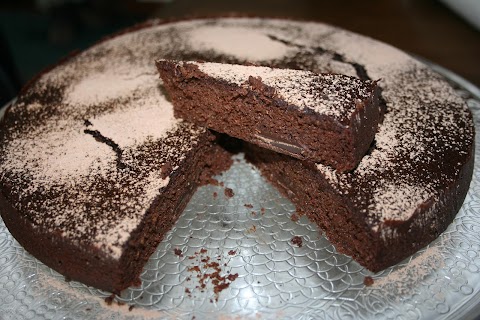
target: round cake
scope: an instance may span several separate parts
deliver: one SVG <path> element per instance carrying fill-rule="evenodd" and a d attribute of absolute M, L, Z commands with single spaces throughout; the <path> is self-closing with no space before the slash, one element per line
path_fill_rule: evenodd
<path fill-rule="evenodd" d="M 305 211 L 324 231 L 337 248 L 371 270 L 377 271 L 394 264 L 435 239 L 450 223 L 461 206 L 469 186 L 473 170 L 474 128 L 471 114 L 464 102 L 441 77 L 410 56 L 388 45 L 329 25 L 273 19 L 247 18 L 216 18 L 173 22 L 151 21 L 111 37 L 72 57 L 41 74 L 24 88 L 17 99 L 7 110 L 0 127 L 0 201 L 2 217 L 13 236 L 35 257 L 67 277 L 108 291 L 117 292 L 137 283 L 143 265 L 181 213 L 192 193 L 202 171 L 213 166 L 212 159 L 224 159 L 224 153 L 214 142 L 210 131 L 173 117 L 173 108 L 165 94 L 154 63 L 158 59 L 191 60 L 265 66 L 345 74 L 367 80 L 380 80 L 383 118 L 373 144 L 356 169 L 350 172 L 338 172 L 327 166 L 303 162 L 255 148 L 248 148 L 249 155 L 270 181 L 288 195 L 300 211 Z M 278 177 L 285 171 L 288 185 Z"/>

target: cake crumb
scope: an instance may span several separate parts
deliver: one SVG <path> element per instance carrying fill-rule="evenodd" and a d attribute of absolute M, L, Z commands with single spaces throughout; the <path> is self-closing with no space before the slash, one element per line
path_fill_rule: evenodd
<path fill-rule="evenodd" d="M 229 274 L 227 277 L 228 280 L 232 282 L 238 278 L 238 273 L 234 274 Z"/>
<path fill-rule="evenodd" d="M 295 213 L 294 212 L 291 216 L 291 221 L 296 222 L 299 220 L 299 216 Z"/>
<path fill-rule="evenodd" d="M 135 305 L 130 305 L 128 309 L 130 312 L 134 309 Z"/>
<path fill-rule="evenodd" d="M 194 258 L 200 259 L 200 264 L 187 268 L 188 271 L 196 273 L 196 278 L 198 279 L 199 285 L 195 286 L 195 289 L 199 289 L 202 293 L 207 286 L 207 282 L 213 284 L 214 299 L 210 302 L 218 301 L 219 293 L 229 287 L 230 283 L 237 279 L 238 274 L 230 274 L 230 270 L 225 273 L 229 275 L 221 275 L 222 271 L 221 265 L 209 256 L 205 256 L 207 250 L 202 248 L 199 252 L 195 252 Z M 227 253 L 230 255 L 235 255 L 237 250 L 231 250 Z M 186 288 L 185 291 L 190 297 L 191 293 L 190 289 Z M 221 260 L 221 257 L 216 257 L 216 260 Z M 187 281 L 191 278 L 188 276 Z M 222 265 L 226 267 L 226 264 Z"/>
<path fill-rule="evenodd" d="M 363 280 L 364 285 L 368 287 L 369 286 L 373 285 L 374 283 L 374 279 L 370 276 L 365 276 L 364 281 Z"/>
<path fill-rule="evenodd" d="M 264 215 L 265 211 L 265 208 L 262 207 L 260 210 L 262 215 Z"/>
<path fill-rule="evenodd" d="M 187 270 L 190 272 L 194 271 L 196 272 L 200 272 L 200 267 L 196 265 L 197 266 L 189 267 Z"/>
<path fill-rule="evenodd" d="M 178 257 L 183 257 L 183 254 L 181 249 L 175 248 L 174 251 L 175 255 L 180 256 Z"/>
<path fill-rule="evenodd" d="M 295 236 L 291 239 L 291 243 L 295 245 L 300 248 L 303 246 L 303 241 L 301 237 L 299 236 Z"/>
<path fill-rule="evenodd" d="M 253 233 L 256 232 L 256 227 L 257 226 L 253 225 L 245 232 L 249 233 Z"/>
<path fill-rule="evenodd" d="M 234 193 L 232 189 L 227 187 L 227 188 L 224 189 L 224 193 L 226 197 L 230 198 L 234 196 Z"/>
<path fill-rule="evenodd" d="M 253 205 L 251 204 L 245 204 L 243 205 L 247 208 L 251 208 L 249 209 L 253 208 Z"/>
<path fill-rule="evenodd" d="M 114 294 L 113 294 L 109 296 L 104 299 L 105 303 L 110 306 L 111 306 L 114 300 L 115 296 Z"/>
<path fill-rule="evenodd" d="M 217 192 L 213 192 L 213 196 L 215 199 L 218 195 L 218 193 Z"/>
<path fill-rule="evenodd" d="M 212 177 L 204 177 L 202 182 L 203 182 L 204 185 L 223 186 L 223 182 L 221 182 L 216 179 Z"/>
<path fill-rule="evenodd" d="M 254 211 L 252 211 L 251 214 L 252 216 L 256 216 L 256 212 Z"/>

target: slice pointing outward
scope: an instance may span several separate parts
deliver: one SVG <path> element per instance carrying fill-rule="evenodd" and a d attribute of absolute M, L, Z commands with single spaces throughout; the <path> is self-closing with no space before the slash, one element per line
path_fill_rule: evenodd
<path fill-rule="evenodd" d="M 372 143 L 379 122 L 378 89 L 375 81 L 363 81 L 357 78 L 338 74 L 317 74 L 309 71 L 201 62 L 183 62 L 168 60 L 157 60 L 157 66 L 161 77 L 174 105 L 176 116 L 284 154 L 329 165 L 340 171 L 348 171 L 355 168 Z"/>

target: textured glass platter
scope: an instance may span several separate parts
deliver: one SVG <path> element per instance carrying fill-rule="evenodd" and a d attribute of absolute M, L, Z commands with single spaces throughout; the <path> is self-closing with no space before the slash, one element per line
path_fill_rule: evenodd
<path fill-rule="evenodd" d="M 459 77 L 440 67 L 432 65 L 434 69 L 443 74 L 466 101 L 474 114 L 477 131 L 475 169 L 469 192 L 462 208 L 449 228 L 432 244 L 398 265 L 375 274 L 364 269 L 347 256 L 336 253 L 335 249 L 314 225 L 304 217 L 294 222 L 295 207 L 261 177 L 258 171 L 244 161 L 241 155 L 237 156 L 231 169 L 218 178 L 225 186 L 207 186 L 199 188 L 179 220 L 152 256 L 143 273 L 141 287 L 127 289 L 109 305 L 105 301 L 111 294 L 74 282 L 65 282 L 63 276 L 48 268 L 25 251 L 12 237 L 0 218 L 0 319 L 194 319 L 281 318 L 310 319 L 369 319 L 373 318 L 400 319 L 456 319 L 475 318 L 480 312 L 480 183 L 479 159 L 480 90 Z M 212 274 L 217 270 L 224 286 L 215 293 Z M 369 286 L 363 285 L 366 276 L 371 276 L 375 282 Z M 224 191 L 227 187 L 233 189 L 234 197 L 227 197 Z"/>

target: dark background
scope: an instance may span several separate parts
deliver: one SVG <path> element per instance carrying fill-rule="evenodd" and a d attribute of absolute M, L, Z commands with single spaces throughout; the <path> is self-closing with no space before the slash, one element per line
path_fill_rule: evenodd
<path fill-rule="evenodd" d="M 406 51 L 427 59 L 453 71 L 474 84 L 480 87 L 480 31 L 475 28 L 437 0 L 338 0 L 332 1 L 310 0 L 265 0 L 261 1 L 205 0 L 122 1 L 102 0 L 27 1 L 19 0 L 15 1 L 7 0 L 0 3 L 0 106 L 16 95 L 21 86 L 38 72 L 75 50 L 87 47 L 108 34 L 149 18 L 176 18 L 188 16 L 208 16 L 235 13 L 259 16 L 282 17 L 327 22 L 374 38 L 391 44 Z"/>

